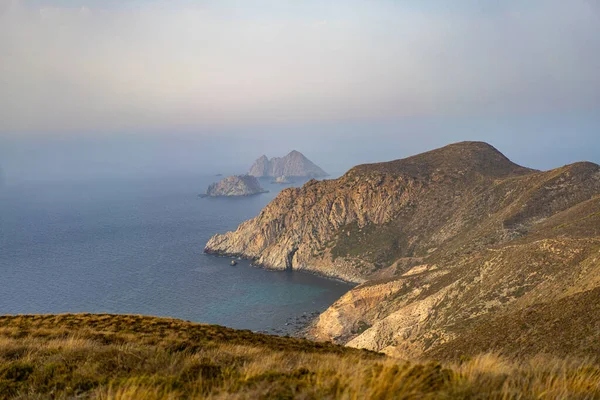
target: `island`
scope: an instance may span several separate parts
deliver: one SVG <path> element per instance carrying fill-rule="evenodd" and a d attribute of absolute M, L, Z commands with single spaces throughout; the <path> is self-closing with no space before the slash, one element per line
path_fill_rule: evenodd
<path fill-rule="evenodd" d="M 236 175 L 227 177 L 216 183 L 211 184 L 205 194 L 199 196 L 201 197 L 225 197 L 248 196 L 267 192 L 260 184 L 255 177 L 248 175 Z"/>
<path fill-rule="evenodd" d="M 326 172 L 307 158 L 300 152 L 294 150 L 283 157 L 275 157 L 270 160 L 264 155 L 257 159 L 248 172 L 249 175 L 259 178 L 267 177 L 276 178 L 284 176 L 289 178 L 293 177 L 310 178 L 320 178 L 328 176 Z"/>

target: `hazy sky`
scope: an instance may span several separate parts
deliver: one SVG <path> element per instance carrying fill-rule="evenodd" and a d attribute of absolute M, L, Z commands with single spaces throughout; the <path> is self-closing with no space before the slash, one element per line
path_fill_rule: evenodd
<path fill-rule="evenodd" d="M 600 162 L 600 4 L 599 0 L 459 1 L 433 0 L 144 0 L 0 0 L 0 159 L 9 175 L 78 174 L 122 171 L 189 170 L 211 166 L 245 165 L 263 153 L 273 157 L 296 147 L 330 169 L 342 170 L 360 162 L 397 158 L 456 140 L 487 140 L 522 163 L 543 169 L 584 158 Z"/>

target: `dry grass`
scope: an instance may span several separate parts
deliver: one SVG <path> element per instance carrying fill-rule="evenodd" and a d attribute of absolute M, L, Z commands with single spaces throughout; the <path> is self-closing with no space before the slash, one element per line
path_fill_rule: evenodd
<path fill-rule="evenodd" d="M 384 357 L 374 353 L 296 339 L 275 337 L 168 319 L 133 316 L 87 315 L 64 315 L 60 316 L 36 316 L 0 317 L 0 399 L 31 398 L 165 399 L 200 398 L 267 399 L 334 399 L 453 399 L 457 398 L 482 399 L 587 399 L 600 398 L 600 368 L 588 362 L 537 357 L 527 362 L 517 363 L 492 354 L 483 355 L 457 364 L 411 363 Z"/>

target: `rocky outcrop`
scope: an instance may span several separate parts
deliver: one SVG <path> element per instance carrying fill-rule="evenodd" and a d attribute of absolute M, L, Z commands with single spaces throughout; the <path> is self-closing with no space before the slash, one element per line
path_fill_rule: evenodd
<path fill-rule="evenodd" d="M 207 190 L 205 195 L 202 197 L 216 197 L 247 196 L 266 192 L 265 191 L 256 178 L 248 175 L 243 175 L 239 176 L 230 176 L 210 185 Z"/>
<path fill-rule="evenodd" d="M 315 178 L 326 177 L 327 173 L 308 159 L 301 153 L 294 150 L 285 156 L 280 158 L 277 157 L 270 160 L 264 155 L 255 161 L 248 174 L 257 177 L 279 177 L 283 176 L 290 177 L 296 177 Z"/>
<path fill-rule="evenodd" d="M 544 172 L 523 168 L 513 163 L 491 146 L 477 142 L 465 142 L 401 160 L 355 167 L 339 179 L 319 182 L 312 179 L 301 188 L 285 189 L 255 218 L 240 225 L 236 231 L 214 236 L 207 244 L 205 252 L 246 257 L 267 268 L 305 270 L 362 284 L 351 291 L 322 314 L 310 333 L 313 338 L 328 340 L 405 357 L 439 356 L 454 343 L 469 343 L 470 332 L 487 332 L 488 336 L 477 339 L 481 349 L 493 350 L 497 332 L 484 327 L 497 325 L 496 319 L 542 303 L 554 303 L 600 287 L 600 166 L 590 163 L 579 163 Z M 544 350 L 524 334 L 520 339 L 534 350 Z"/>

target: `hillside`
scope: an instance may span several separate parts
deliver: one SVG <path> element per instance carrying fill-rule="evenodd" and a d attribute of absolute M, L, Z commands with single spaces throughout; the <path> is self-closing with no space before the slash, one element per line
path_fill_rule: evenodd
<path fill-rule="evenodd" d="M 485 355 L 455 364 L 413 363 L 388 358 L 378 354 L 324 343 L 316 343 L 299 339 L 276 337 L 208 325 L 195 324 L 178 320 L 128 315 L 70 315 L 0 316 L 0 399 L 39 399 L 72 398 L 113 399 L 356 399 L 412 398 L 416 399 L 527 398 L 597 398 L 600 394 L 600 368 L 582 361 L 535 358 L 526 363 L 518 363 L 492 355 Z"/>
<path fill-rule="evenodd" d="M 294 150 L 283 157 L 275 157 L 270 160 L 264 155 L 257 159 L 247 174 L 255 177 L 292 177 L 313 178 L 326 177 L 327 173 L 299 152 Z"/>
<path fill-rule="evenodd" d="M 503 320 L 517 326 L 518 314 L 524 310 L 554 310 L 561 304 L 580 304 L 575 296 L 585 296 L 600 285 L 600 166 L 590 163 L 578 163 L 547 171 L 536 171 L 516 165 L 490 145 L 478 142 L 464 142 L 398 161 L 357 166 L 338 179 L 319 182 L 310 180 L 304 187 L 285 190 L 255 218 L 240 225 L 236 231 L 214 236 L 206 245 L 206 252 L 247 257 L 266 268 L 307 270 L 328 276 L 361 283 L 322 314 L 309 333 L 310 337 L 410 358 L 432 355 L 451 358 L 453 343 L 479 343 L 479 347 L 461 346 L 462 356 L 495 350 L 513 352 L 517 350 L 512 344 L 516 339 L 530 355 L 542 351 L 564 356 L 568 348 L 581 355 L 597 356 L 587 344 L 596 337 L 592 328 L 600 319 L 600 314 L 586 309 L 590 326 L 556 327 L 547 334 L 563 329 L 581 339 L 576 343 L 547 345 L 530 332 L 555 320 L 551 312 L 541 313 L 531 329 L 514 329 L 510 340 L 496 340 L 499 331 L 485 327 L 500 326 Z"/>

